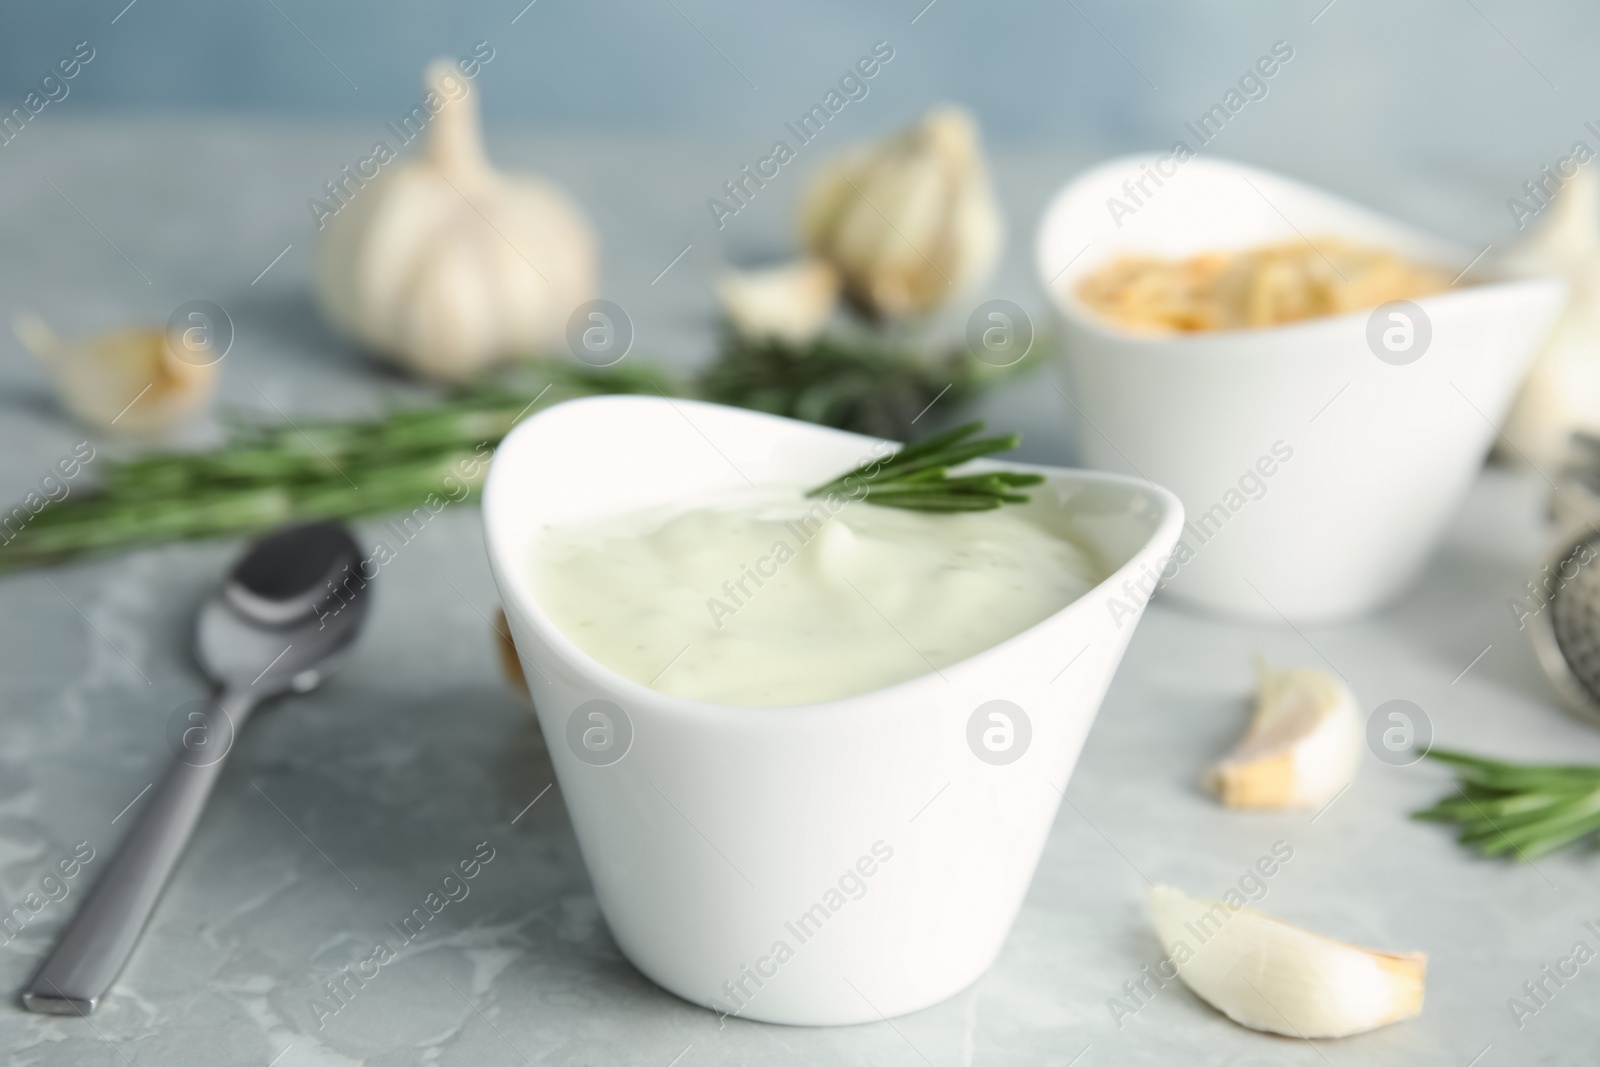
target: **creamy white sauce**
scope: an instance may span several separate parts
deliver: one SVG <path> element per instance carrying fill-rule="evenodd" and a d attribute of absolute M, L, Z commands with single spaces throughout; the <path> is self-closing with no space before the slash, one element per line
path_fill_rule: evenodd
<path fill-rule="evenodd" d="M 859 694 L 931 673 L 993 646 L 1040 622 L 1091 589 L 1105 573 L 1091 552 L 1074 541 L 1064 515 L 1040 493 L 1033 504 L 977 513 L 933 514 L 855 503 L 831 509 L 827 501 L 803 498 L 798 488 L 767 487 L 686 506 L 629 513 L 586 524 L 546 528 L 533 546 L 532 571 L 537 600 L 559 628 L 592 658 L 632 680 L 669 694 L 727 705 L 770 706 L 818 702 Z"/>

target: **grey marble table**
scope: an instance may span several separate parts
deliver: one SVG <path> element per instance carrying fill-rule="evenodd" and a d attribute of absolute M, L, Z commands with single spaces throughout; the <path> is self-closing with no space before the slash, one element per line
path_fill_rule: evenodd
<path fill-rule="evenodd" d="M 105 1006 L 89 1020 L 28 1015 L 12 1000 L 116 843 L 167 751 L 169 716 L 204 691 L 184 652 L 193 606 L 238 546 L 189 544 L 0 579 L 0 906 L 11 909 L 81 843 L 96 856 L 0 952 L 0 1043 L 11 1064 L 311 1065 L 384 1064 L 1001 1064 L 1410 1065 L 1589 1064 L 1600 1049 L 1600 1010 L 1586 969 L 1519 1029 L 1506 1004 L 1600 920 L 1600 885 L 1593 856 L 1576 854 L 1513 867 L 1465 856 L 1442 831 L 1404 818 L 1448 787 L 1437 768 L 1366 762 L 1354 786 L 1320 816 L 1226 814 L 1196 787 L 1201 767 L 1229 744 L 1246 718 L 1254 655 L 1279 664 L 1331 664 L 1351 680 L 1366 709 L 1400 696 L 1423 707 L 1443 743 L 1516 757 L 1600 760 L 1600 735 L 1560 713 L 1505 605 L 1542 547 L 1542 484 L 1496 471 L 1484 475 L 1420 583 L 1389 610 L 1359 624 L 1295 629 L 1219 622 L 1155 603 L 1107 696 L 1009 943 L 991 972 L 957 998 L 891 1024 L 803 1030 L 719 1019 L 656 988 L 622 959 L 599 915 L 534 716 L 501 684 L 485 618 L 496 606 L 473 509 L 445 511 L 384 568 L 374 622 L 349 670 L 324 690 L 273 709 L 251 727 L 139 948 Z M 0 312 L 33 308 L 70 333 L 139 318 L 160 323 L 184 299 L 211 298 L 230 310 L 239 338 L 224 365 L 227 403 L 296 412 L 365 412 L 415 388 L 375 370 L 326 331 L 307 298 L 314 233 L 305 202 L 371 132 L 193 120 L 85 121 L 55 115 L 0 152 Z M 1350 1040 L 1309 1044 L 1240 1030 L 1174 983 L 1118 1026 L 1107 1003 L 1161 955 L 1143 906 L 1148 881 L 1219 895 L 1278 840 L 1295 849 L 1262 902 L 1267 910 L 1355 942 L 1430 954 L 1427 1007 L 1421 1019 Z M 492 140 L 501 161 L 543 169 L 573 189 L 595 218 L 605 243 L 607 292 L 634 316 L 641 351 L 683 367 L 704 356 L 709 274 L 721 263 L 780 253 L 795 187 L 783 187 L 722 235 L 709 229 L 702 203 L 743 148 L 506 135 Z M 0 339 L 0 492 L 18 498 L 78 437 L 53 409 L 41 375 L 9 337 Z M 457 862 L 493 849 L 471 889 L 332 1014 L 325 984 L 372 952 Z M 1066 407 L 1051 391 L 1022 389 L 989 400 L 989 416 L 1027 431 L 1029 458 L 1070 461 Z M 1051 188 L 1088 159 L 1064 152 L 996 158 L 1014 233 L 1025 236 Z M 1041 309 L 1023 240 L 1016 240 L 993 292 Z M 1426 201 L 1383 205 L 1442 223 L 1452 205 L 1449 181 L 1433 181 Z"/>

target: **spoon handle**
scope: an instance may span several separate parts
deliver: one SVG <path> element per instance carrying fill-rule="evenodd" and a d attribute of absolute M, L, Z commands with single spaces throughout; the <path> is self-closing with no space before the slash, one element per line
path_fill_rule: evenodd
<path fill-rule="evenodd" d="M 87 899 L 58 938 L 55 946 L 22 995 L 28 1010 L 54 1014 L 90 1014 L 120 973 L 199 819 L 235 737 L 255 706 L 256 694 L 247 688 L 225 691 L 207 713 L 195 713 L 192 724 L 183 732 L 177 753 L 129 833 Z"/>

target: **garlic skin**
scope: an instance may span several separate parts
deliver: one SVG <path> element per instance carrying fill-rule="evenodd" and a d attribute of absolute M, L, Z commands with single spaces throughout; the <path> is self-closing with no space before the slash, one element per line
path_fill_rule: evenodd
<path fill-rule="evenodd" d="M 946 105 L 931 110 L 920 124 L 860 150 L 822 169 L 810 182 L 801 200 L 800 217 L 801 238 L 811 253 L 839 270 L 847 300 L 869 318 L 889 318 L 928 313 L 986 279 L 996 264 L 1004 239 L 1004 222 L 990 182 L 975 120 L 966 110 Z"/>
<path fill-rule="evenodd" d="M 1317 669 L 1301 668 L 1277 672 L 1260 665 L 1256 714 L 1233 752 L 1206 770 L 1205 782 L 1228 808 L 1277 810 L 1320 807 L 1331 800 L 1351 782 L 1359 764 L 1362 729 L 1359 707 L 1351 691 L 1338 679 Z"/>
<path fill-rule="evenodd" d="M 1506 254 L 1502 263 L 1514 273 L 1563 277 L 1569 285 L 1569 301 L 1528 373 L 1502 429 L 1511 447 L 1497 446 L 1496 457 L 1516 467 L 1552 471 L 1571 457 L 1570 434 L 1577 431 L 1600 434 L 1600 175 L 1593 166 L 1581 168 L 1563 189 L 1529 238 Z"/>
<path fill-rule="evenodd" d="M 134 434 L 158 433 L 208 408 L 215 396 L 218 370 L 215 362 L 201 364 L 182 359 L 173 352 L 166 331 L 153 327 L 123 327 L 80 341 L 64 342 L 39 317 L 26 313 L 14 319 L 14 333 L 52 376 L 58 397 L 71 415 L 92 426 Z"/>
<path fill-rule="evenodd" d="M 820 332 L 834 312 L 839 300 L 840 280 L 833 268 L 821 260 L 803 259 L 790 264 L 760 270 L 724 273 L 716 282 L 715 291 L 727 319 L 738 333 L 751 340 L 772 339 L 799 345 L 808 342 Z"/>
<path fill-rule="evenodd" d="M 1222 901 L 1191 898 L 1170 886 L 1155 886 L 1150 895 L 1152 917 L 1162 944 L 1186 985 L 1203 1000 L 1239 1024 L 1257 1030 L 1306 1039 L 1350 1036 L 1419 1015 L 1423 1005 L 1427 956 L 1421 953 L 1393 954 L 1362 948 L 1306 931 L 1249 908 L 1234 909 Z"/>
<path fill-rule="evenodd" d="M 439 60 L 428 67 L 426 87 L 444 103 L 432 119 L 423 155 L 385 167 L 328 220 L 316 271 L 321 306 L 340 329 L 386 358 L 416 373 L 447 381 L 461 381 L 507 359 L 545 354 L 563 347 L 567 321 L 574 308 L 597 295 L 598 249 L 591 227 L 570 199 L 554 185 L 534 177 L 504 175 L 491 168 L 482 146 L 475 91 L 450 62 Z"/>

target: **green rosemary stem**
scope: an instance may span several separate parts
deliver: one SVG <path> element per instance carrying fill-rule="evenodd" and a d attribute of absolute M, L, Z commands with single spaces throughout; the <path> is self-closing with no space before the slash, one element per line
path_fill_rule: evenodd
<path fill-rule="evenodd" d="M 928 511 L 969 511 L 992 510 L 1008 503 L 1027 503 L 1031 497 L 1013 490 L 1045 481 L 1041 475 L 1003 470 L 951 478 L 947 473 L 951 468 L 980 457 L 1013 449 L 1021 442 L 1017 434 L 974 439 L 983 428 L 983 422 L 973 422 L 923 441 L 903 447 L 886 459 L 865 463 L 810 491 L 807 495 L 813 497 L 836 493 L 881 506 Z"/>
<path fill-rule="evenodd" d="M 538 407 L 597 392 L 680 392 L 668 378 L 646 367 L 600 371 L 551 362 L 529 369 L 526 382 L 477 384 L 429 406 L 397 410 L 370 420 L 309 420 L 267 425 L 234 419 L 224 445 L 211 451 L 158 454 L 120 463 L 107 458 L 96 463 L 101 484 L 48 505 L 34 515 L 0 512 L 0 571 L 58 562 L 82 555 L 188 539 L 253 533 L 290 521 L 323 518 L 348 519 L 420 507 L 434 497 L 453 503 L 476 497 L 493 448 L 518 420 Z"/>
<path fill-rule="evenodd" d="M 1600 831 L 1600 767 L 1580 765 L 1525 765 L 1502 762 L 1453 751 L 1431 750 L 1427 756 L 1453 766 L 1457 779 L 1457 792 L 1412 815 L 1417 820 L 1456 824 L 1460 843 L 1487 856 L 1512 855 L 1521 860 L 1530 860 L 1578 842 Z"/>

